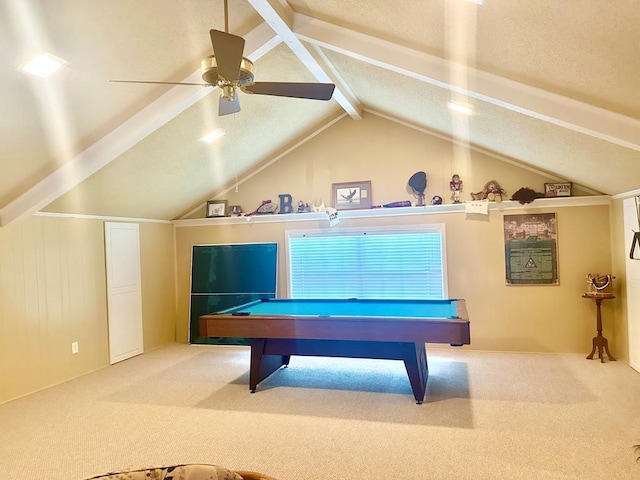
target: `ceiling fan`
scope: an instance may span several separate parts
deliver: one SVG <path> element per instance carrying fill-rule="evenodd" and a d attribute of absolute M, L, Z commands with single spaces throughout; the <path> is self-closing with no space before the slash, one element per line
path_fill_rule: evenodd
<path fill-rule="evenodd" d="M 240 112 L 239 98 L 237 92 L 238 87 L 243 93 L 320 100 L 331 100 L 336 85 L 328 83 L 258 82 L 254 82 L 253 63 L 243 56 L 245 40 L 241 37 L 228 33 L 228 11 L 227 0 L 224 3 L 225 15 L 225 32 L 214 29 L 210 30 L 210 36 L 214 54 L 204 58 L 201 62 L 202 79 L 207 83 L 165 82 L 159 81 L 111 80 L 109 82 L 122 83 L 165 84 L 174 85 L 190 85 L 212 87 L 219 87 L 221 91 L 219 102 L 219 116 Z"/>

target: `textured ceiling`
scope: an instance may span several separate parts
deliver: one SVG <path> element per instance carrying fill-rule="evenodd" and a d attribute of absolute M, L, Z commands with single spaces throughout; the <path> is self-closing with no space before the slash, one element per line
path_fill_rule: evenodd
<path fill-rule="evenodd" d="M 468 139 L 473 145 L 515 163 L 560 177 L 600 193 L 617 194 L 640 188 L 640 97 L 636 91 L 640 72 L 640 12 L 636 0 L 617 0 L 614 8 L 605 2 L 564 1 L 485 0 L 482 6 L 463 0 L 368 0 L 231 0 L 229 7 L 229 31 L 246 39 L 245 54 L 254 60 L 258 81 L 334 81 L 338 85 L 332 101 L 320 102 L 240 94 L 241 114 L 216 117 L 217 89 L 180 86 L 112 84 L 106 80 L 199 81 L 199 60 L 212 53 L 208 29 L 224 29 L 223 0 L 9 0 L 0 3 L 0 214 L 2 225 L 38 210 L 163 219 L 179 218 L 235 181 L 342 114 L 357 118 L 367 109 L 446 137 Z M 30 54 L 47 50 L 66 59 L 70 64 L 51 80 L 30 79 L 16 69 Z M 450 99 L 465 99 L 477 112 L 462 127 L 445 107 Z M 196 139 L 216 126 L 228 130 L 221 142 L 208 147 Z"/>

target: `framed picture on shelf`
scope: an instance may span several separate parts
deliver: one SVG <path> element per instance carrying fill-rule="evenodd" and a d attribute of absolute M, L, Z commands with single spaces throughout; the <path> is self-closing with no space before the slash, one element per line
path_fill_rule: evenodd
<path fill-rule="evenodd" d="M 206 217 L 208 218 L 219 217 L 223 217 L 227 216 L 227 200 L 211 200 L 207 201 L 206 212 Z"/>
<path fill-rule="evenodd" d="M 336 183 L 332 184 L 332 190 L 333 206 L 338 210 L 361 209 L 368 209 L 372 207 L 371 186 L 371 181 L 362 181 L 358 182 L 350 182 Z"/>
<path fill-rule="evenodd" d="M 561 182 L 559 183 L 545 183 L 545 197 L 570 197 L 572 184 L 569 182 Z"/>

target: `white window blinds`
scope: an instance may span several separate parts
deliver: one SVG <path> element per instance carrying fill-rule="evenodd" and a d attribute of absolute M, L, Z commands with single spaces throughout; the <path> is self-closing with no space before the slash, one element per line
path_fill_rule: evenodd
<path fill-rule="evenodd" d="M 443 299 L 447 296 L 444 245 L 444 225 L 431 225 L 424 227 L 414 227 L 382 229 L 287 231 L 289 270 L 289 293 L 291 298 L 341 298 L 414 299 Z"/>

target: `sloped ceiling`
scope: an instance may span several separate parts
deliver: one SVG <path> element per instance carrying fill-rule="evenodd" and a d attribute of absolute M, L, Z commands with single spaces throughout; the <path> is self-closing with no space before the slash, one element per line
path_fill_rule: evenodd
<path fill-rule="evenodd" d="M 169 220 L 181 217 L 234 182 L 342 116 L 357 121 L 368 110 L 447 137 L 464 139 L 487 152 L 576 183 L 592 191 L 613 195 L 640 189 L 640 97 L 637 93 L 640 74 L 640 15 L 636 0 L 617 0 L 614 7 L 604 2 L 563 1 L 485 0 L 482 6 L 467 0 L 368 0 L 230 0 L 229 31 L 246 39 L 245 56 L 254 61 L 258 81 L 332 81 L 338 88 L 329 102 L 240 94 L 241 113 L 217 117 L 217 88 L 109 83 L 108 79 L 199 82 L 199 60 L 212 53 L 208 29 L 225 29 L 223 0 L 64 0 L 8 0 L 0 5 L 0 217 L 3 226 L 40 210 Z M 15 70 L 29 55 L 46 50 L 67 60 L 70 64 L 50 80 L 33 79 Z M 472 105 L 475 113 L 463 124 L 446 106 L 451 99 Z M 214 127 L 227 130 L 224 140 L 208 147 L 197 140 Z"/>

